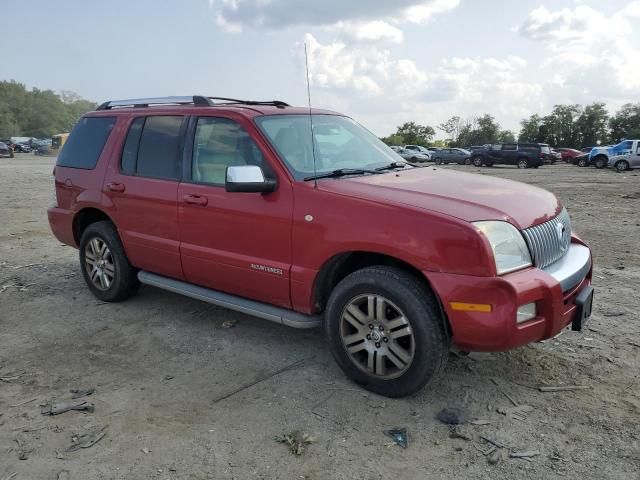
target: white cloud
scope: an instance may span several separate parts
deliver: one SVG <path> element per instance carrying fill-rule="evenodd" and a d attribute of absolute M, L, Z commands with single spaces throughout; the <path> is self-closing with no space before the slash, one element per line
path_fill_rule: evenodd
<path fill-rule="evenodd" d="M 365 116 L 372 112 L 395 112 L 399 120 L 414 119 L 420 114 L 419 121 L 436 124 L 455 114 L 478 114 L 489 112 L 503 120 L 505 125 L 515 126 L 520 119 L 541 106 L 543 90 L 541 85 L 527 80 L 524 72 L 527 65 L 525 60 L 516 56 L 501 58 L 471 58 L 461 57 L 445 58 L 431 70 L 421 69 L 412 59 L 394 58 L 390 51 L 371 44 L 349 44 L 339 41 L 322 44 L 312 34 L 307 34 L 305 40 L 309 48 L 310 77 L 315 97 L 333 108 Z M 375 129 L 383 121 L 388 123 L 389 118 L 372 120 Z"/>
<path fill-rule="evenodd" d="M 274 29 L 291 26 L 327 26 L 342 22 L 356 21 L 364 23 L 385 19 L 386 24 L 407 21 L 420 23 L 430 19 L 434 14 L 446 12 L 454 8 L 459 4 L 459 0 L 320 0 L 209 0 L 209 6 L 213 10 L 217 23 L 225 29 L 235 32 L 240 31 L 245 27 Z"/>
<path fill-rule="evenodd" d="M 338 32 L 345 41 L 354 42 L 380 42 L 396 44 L 402 43 L 403 39 L 403 32 L 398 28 L 382 20 L 376 20 L 367 22 L 343 21 L 339 22 L 329 29 Z"/>
<path fill-rule="evenodd" d="M 526 37 L 542 43 L 548 50 L 548 56 L 543 65 L 544 71 L 553 72 L 552 85 L 563 92 L 565 96 L 573 101 L 614 100 L 628 100 L 640 94 L 640 65 L 638 61 L 639 45 L 632 34 L 634 25 L 629 20 L 640 16 L 640 1 L 636 0 L 612 15 L 606 15 L 586 5 L 579 5 L 573 9 L 549 10 L 543 6 L 531 11 L 524 23 L 515 30 Z"/>

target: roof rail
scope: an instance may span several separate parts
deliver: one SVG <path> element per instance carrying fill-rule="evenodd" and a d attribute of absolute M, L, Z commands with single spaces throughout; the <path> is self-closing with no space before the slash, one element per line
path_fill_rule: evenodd
<path fill-rule="evenodd" d="M 151 105 L 188 105 L 203 106 L 230 105 L 234 104 L 243 105 L 271 105 L 279 108 L 283 108 L 290 105 L 279 100 L 267 101 L 241 100 L 232 98 L 200 96 L 195 95 L 193 96 L 173 96 L 145 98 L 107 101 L 98 106 L 97 110 L 107 110 L 119 107 L 147 107 Z M 223 103 L 214 103 L 213 100 L 219 100 Z"/>

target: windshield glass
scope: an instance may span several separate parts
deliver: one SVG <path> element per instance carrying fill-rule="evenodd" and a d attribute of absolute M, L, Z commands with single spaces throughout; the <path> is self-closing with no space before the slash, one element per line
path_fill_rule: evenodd
<path fill-rule="evenodd" d="M 312 117 L 315 154 L 315 172 L 320 174 L 340 169 L 372 169 L 395 162 L 400 163 L 404 161 L 399 155 L 370 132 L 349 118 L 335 115 L 316 115 Z M 311 140 L 310 115 L 268 115 L 256 118 L 256 123 L 273 145 L 294 177 L 299 180 L 314 174 L 314 153 Z"/>
<path fill-rule="evenodd" d="M 541 143 L 540 148 L 542 153 L 550 153 L 550 147 L 548 145 L 542 144 Z"/>

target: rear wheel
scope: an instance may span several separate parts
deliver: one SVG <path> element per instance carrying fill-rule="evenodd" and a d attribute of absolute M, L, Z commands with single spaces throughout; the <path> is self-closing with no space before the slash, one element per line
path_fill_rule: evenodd
<path fill-rule="evenodd" d="M 441 165 L 442 163 L 442 162 L 441 158 L 437 157 L 436 159 L 435 157 L 435 161 L 434 159 L 436 165 Z"/>
<path fill-rule="evenodd" d="M 582 158 L 578 160 L 577 165 L 579 167 L 585 167 L 589 164 L 588 163 L 587 159 Z"/>
<path fill-rule="evenodd" d="M 417 157 L 413 156 L 415 157 L 411 157 L 410 161 L 414 163 L 417 163 L 418 161 Z"/>
<path fill-rule="evenodd" d="M 466 158 L 464 161 L 465 166 L 466 165 L 470 165 L 471 164 L 471 160 L 470 158 Z"/>
<path fill-rule="evenodd" d="M 390 397 L 400 397 L 412 394 L 419 390 L 444 368 L 448 356 L 449 340 L 436 299 L 419 280 L 400 269 L 383 266 L 367 267 L 350 274 L 338 284 L 330 296 L 325 314 L 325 331 L 333 356 L 348 377 L 368 390 Z"/>
<path fill-rule="evenodd" d="M 528 168 L 529 166 L 529 161 L 525 158 L 519 158 L 517 162 L 517 167 L 521 169 Z"/>
<path fill-rule="evenodd" d="M 616 161 L 615 168 L 618 172 L 622 172 L 628 170 L 630 167 L 629 163 L 625 160 L 621 160 L 617 162 Z"/>
<path fill-rule="evenodd" d="M 481 167 L 482 165 L 482 157 L 477 156 L 472 158 L 472 164 L 476 167 Z"/>
<path fill-rule="evenodd" d="M 602 169 L 606 167 L 607 162 L 607 158 L 603 156 L 597 156 L 594 160 L 594 166 L 598 169 Z"/>
<path fill-rule="evenodd" d="M 139 286 L 136 271 L 128 261 L 117 232 L 112 223 L 108 221 L 101 221 L 89 225 L 82 234 L 79 247 L 80 262 L 84 279 L 92 293 L 102 301 L 114 302 L 123 300 L 134 294 Z"/>

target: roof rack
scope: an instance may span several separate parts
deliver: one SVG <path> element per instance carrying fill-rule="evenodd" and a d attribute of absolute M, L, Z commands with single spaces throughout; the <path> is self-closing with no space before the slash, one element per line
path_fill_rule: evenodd
<path fill-rule="evenodd" d="M 107 110 L 120 107 L 148 107 L 152 105 L 191 105 L 208 107 L 222 105 L 257 105 L 274 106 L 278 108 L 283 108 L 291 105 L 279 100 L 265 101 L 243 100 L 223 97 L 213 97 L 193 95 L 193 96 L 174 96 L 116 100 L 108 101 L 101 104 L 96 110 Z M 214 104 L 214 100 L 222 101 Z"/>

